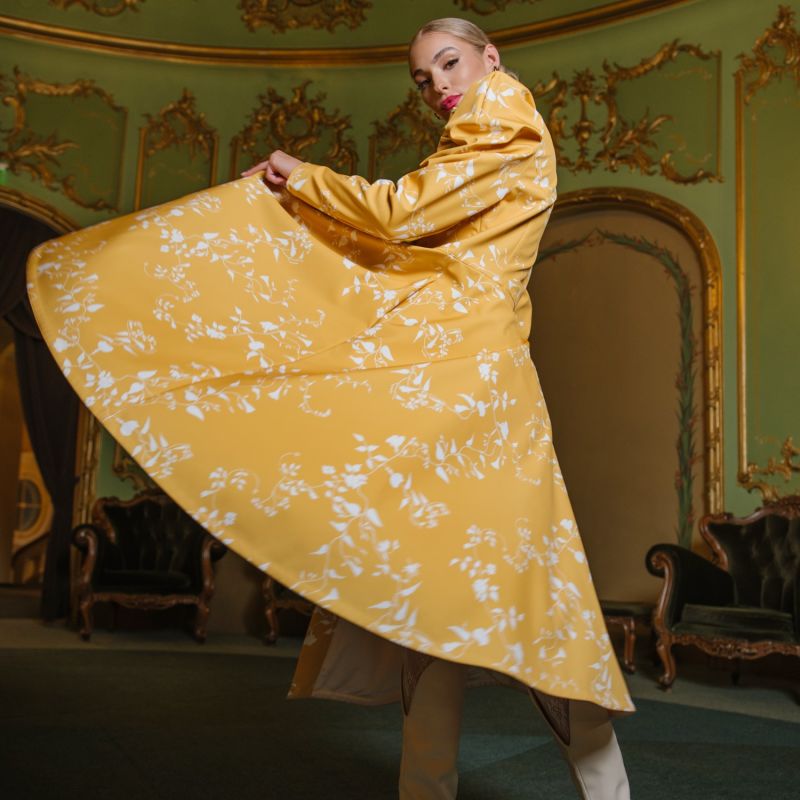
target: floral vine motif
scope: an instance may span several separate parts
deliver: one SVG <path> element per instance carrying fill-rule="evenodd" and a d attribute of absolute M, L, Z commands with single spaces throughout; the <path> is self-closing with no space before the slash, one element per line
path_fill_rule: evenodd
<path fill-rule="evenodd" d="M 306 90 L 311 81 L 307 80 L 293 90 L 292 98 L 287 100 L 270 87 L 265 94 L 259 96 L 259 107 L 252 113 L 249 123 L 233 140 L 232 177 L 236 177 L 239 156 L 246 153 L 253 162 L 267 155 L 274 149 L 282 149 L 298 157 L 309 156 L 316 163 L 323 163 L 344 172 L 355 173 L 358 158 L 355 142 L 347 136 L 350 126 L 350 116 L 340 116 L 338 108 L 329 113 L 321 104 L 327 95 L 319 93 L 313 98 L 306 97 Z M 326 150 L 322 153 L 317 146 L 326 140 L 330 140 Z"/>
<path fill-rule="evenodd" d="M 695 516 L 693 492 L 693 468 L 697 459 L 695 436 L 696 416 L 694 412 L 697 342 L 693 327 L 693 312 L 692 289 L 689 278 L 674 255 L 668 250 L 643 238 L 605 231 L 596 230 L 579 239 L 556 243 L 541 252 L 537 260 L 537 267 L 545 260 L 569 252 L 573 252 L 585 245 L 589 246 L 606 241 L 635 250 L 651 257 L 662 266 L 675 285 L 678 301 L 678 315 L 680 330 L 680 357 L 675 383 L 678 393 L 678 433 L 676 444 L 678 465 L 675 475 L 675 487 L 678 497 L 677 539 L 682 546 L 690 547 Z"/>
<path fill-rule="evenodd" d="M 670 181 L 686 184 L 720 180 L 716 172 L 700 169 L 690 175 L 682 175 L 675 166 L 671 150 L 658 156 L 658 144 L 654 137 L 665 123 L 671 119 L 670 115 L 645 113 L 639 120 L 629 121 L 620 116 L 617 100 L 618 86 L 625 81 L 635 80 L 663 67 L 684 53 L 702 60 L 717 58 L 718 52 L 705 53 L 696 45 L 680 44 L 677 40 L 664 45 L 652 56 L 629 68 L 604 62 L 602 75 L 598 77 L 589 69 L 577 71 L 569 83 L 555 72 L 548 82 L 539 82 L 532 90 L 538 102 L 548 107 L 547 122 L 557 153 L 558 164 L 575 174 L 593 171 L 602 166 L 615 173 L 623 166 L 649 176 L 658 173 Z M 568 131 L 563 114 L 569 97 L 579 102 L 580 114 Z M 605 106 L 606 120 L 601 129 L 590 114 L 590 106 Z M 563 150 L 566 140 L 573 140 L 578 147 L 574 159 Z M 599 138 L 599 148 L 592 154 L 592 142 Z"/>
<path fill-rule="evenodd" d="M 542 0 L 453 0 L 453 2 L 463 10 L 470 11 L 480 15 L 488 15 L 498 11 L 504 10 L 510 5 L 515 2 L 524 2 L 530 4 L 540 2 Z"/>
<path fill-rule="evenodd" d="M 270 26 L 274 32 L 283 33 L 288 30 L 309 27 L 316 29 L 323 29 L 333 32 L 337 26 L 344 25 L 352 30 L 358 27 L 365 19 L 365 11 L 373 6 L 368 0 L 240 0 L 238 7 L 242 12 L 242 19 L 248 29 L 254 31 L 263 26 Z"/>
<path fill-rule="evenodd" d="M 749 104 L 755 94 L 774 78 L 781 79 L 785 76 L 791 76 L 800 87 L 800 36 L 795 27 L 795 11 L 788 6 L 779 6 L 778 15 L 772 26 L 756 41 L 752 55 L 739 54 L 740 66 L 736 77 L 743 77 L 747 73 L 757 73 L 756 77 L 745 86 L 744 103 Z M 775 49 L 783 49 L 784 57 L 781 62 L 775 59 Z"/>
<path fill-rule="evenodd" d="M 369 137 L 369 179 L 373 180 L 380 177 L 389 177 L 384 174 L 383 162 L 387 157 L 402 151 L 409 151 L 409 161 L 417 163 L 436 149 L 439 134 L 429 115 L 425 111 L 418 92 L 411 89 L 403 103 L 390 113 L 384 122 L 374 121 L 375 132 Z"/>
<path fill-rule="evenodd" d="M 90 0 L 50 0 L 50 4 L 64 11 L 74 5 L 79 5 L 86 10 L 102 16 L 110 17 L 118 15 L 127 10 L 139 11 L 139 3 L 145 2 L 145 0 L 108 0 L 104 3 Z"/>
<path fill-rule="evenodd" d="M 80 197 L 74 185 L 74 176 L 58 177 L 53 167 L 59 167 L 59 157 L 69 150 L 80 148 L 77 142 L 59 139 L 56 131 L 44 136 L 27 127 L 26 102 L 30 94 L 52 97 L 98 97 L 114 111 L 124 113 L 124 109 L 114 103 L 112 96 L 102 89 L 96 86 L 93 80 L 79 80 L 65 84 L 51 84 L 27 76 L 14 67 L 14 88 L 9 88 L 5 77 L 0 73 L 0 92 L 3 104 L 13 109 L 14 117 L 11 129 L 0 129 L 0 134 L 5 134 L 5 149 L 0 149 L 0 161 L 5 162 L 9 171 L 17 175 L 26 173 L 49 189 L 61 189 L 68 198 L 82 207 L 97 211 L 109 209 L 116 210 L 114 206 L 102 198 L 92 201 Z"/>

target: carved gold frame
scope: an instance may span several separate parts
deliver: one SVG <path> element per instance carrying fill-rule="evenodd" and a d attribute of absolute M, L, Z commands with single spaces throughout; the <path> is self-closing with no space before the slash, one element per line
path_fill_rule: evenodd
<path fill-rule="evenodd" d="M 119 152 L 124 153 L 126 136 L 128 109 L 116 104 L 112 96 L 90 79 L 80 79 L 67 83 L 52 83 L 27 75 L 14 66 L 12 87 L 15 93 L 2 97 L 2 102 L 13 109 L 14 119 L 11 128 L 7 131 L 9 140 L 26 129 L 26 100 L 31 95 L 50 97 L 79 97 L 98 96 L 111 110 L 123 113 L 122 139 Z M 22 170 L 30 173 L 33 180 L 37 180 L 48 189 L 59 191 L 75 204 L 92 211 L 119 211 L 122 187 L 123 158 L 119 159 L 116 196 L 111 204 L 102 198 L 92 203 L 79 197 L 72 184 L 72 174 L 58 180 L 50 169 L 50 163 L 57 162 L 57 157 L 62 151 L 79 146 L 68 139 L 58 143 L 52 135 L 47 140 L 31 145 L 25 142 L 20 150 L 32 152 L 41 151 L 38 165 L 30 165 L 20 160 Z M 3 158 L 10 162 L 7 168 L 14 174 L 19 174 L 14 166 L 15 150 L 4 151 Z"/>
<path fill-rule="evenodd" d="M 356 172 L 358 157 L 355 141 L 348 135 L 352 132 L 351 115 L 342 115 L 338 108 L 329 111 L 324 104 L 327 94 L 321 91 L 313 97 L 306 97 L 306 90 L 313 82 L 308 79 L 291 89 L 291 94 L 288 98 L 281 95 L 272 87 L 258 97 L 258 105 L 254 108 L 246 125 L 232 138 L 230 146 L 230 180 L 238 179 L 239 159 L 242 154 L 248 154 L 253 158 L 266 156 L 256 152 L 253 146 L 259 133 L 264 130 L 279 134 L 273 138 L 277 146 L 302 158 L 309 147 L 317 142 L 321 131 L 327 130 L 333 133 L 334 143 L 325 157 L 316 161 L 349 174 Z M 289 120 L 304 122 L 307 127 L 301 134 L 283 136 Z"/>
<path fill-rule="evenodd" d="M 788 6 L 781 5 L 775 22 L 756 40 L 752 55 L 739 55 L 740 65 L 735 74 L 736 176 L 736 253 L 737 331 L 738 467 L 737 482 L 748 491 L 759 490 L 764 502 L 776 502 L 780 497 L 779 488 L 758 477 L 781 476 L 788 481 L 792 474 L 800 471 L 800 464 L 796 461 L 800 453 L 793 443 L 792 436 L 787 436 L 780 449 L 780 460 L 771 457 L 765 467 L 748 461 L 747 429 L 746 287 L 745 164 L 744 140 L 745 108 L 756 93 L 776 77 L 782 78 L 786 72 L 793 73 L 795 81 L 800 82 L 800 65 L 797 55 L 800 50 L 800 36 L 794 25 L 795 12 Z M 781 64 L 773 58 L 777 47 L 783 48 L 785 56 Z M 754 71 L 758 72 L 756 79 L 747 84 L 746 76 Z"/>
<path fill-rule="evenodd" d="M 390 153 L 405 147 L 415 147 L 420 155 L 418 161 L 435 150 L 440 134 L 431 115 L 424 108 L 418 91 L 410 88 L 405 100 L 391 111 L 384 120 L 372 122 L 374 130 L 369 136 L 368 179 L 373 182 L 378 176 L 381 160 Z M 409 122 L 410 132 L 405 132 L 397 127 L 397 123 L 402 122 L 405 117 Z"/>
<path fill-rule="evenodd" d="M 79 410 L 78 427 L 76 437 L 76 456 L 75 473 L 77 480 L 74 494 L 73 523 L 78 524 L 89 521 L 91 508 L 94 503 L 100 441 L 101 426 L 85 406 L 81 405 Z M 15 209 L 48 225 L 60 233 L 64 234 L 79 228 L 77 223 L 52 206 L 37 198 L 6 187 L 0 187 L 0 205 Z"/>
<path fill-rule="evenodd" d="M 586 211 L 587 207 L 624 209 L 646 214 L 670 225 L 688 240 L 700 264 L 703 276 L 702 307 L 702 333 L 705 368 L 703 378 L 703 421 L 706 445 L 705 456 L 705 495 L 708 513 L 718 513 L 724 508 L 722 415 L 723 411 L 722 376 L 722 272 L 720 256 L 711 234 L 700 218 L 683 206 L 658 194 L 638 189 L 600 187 L 572 191 L 560 197 L 553 212 L 555 217 Z"/>
<path fill-rule="evenodd" d="M 193 63 L 224 64 L 262 68 L 266 66 L 304 66 L 349 65 L 405 62 L 407 53 L 407 44 L 399 44 L 369 47 L 297 49 L 289 48 L 224 47 L 165 42 L 110 35 L 36 22 L 0 14 L 0 34 L 23 39 L 45 42 L 49 44 L 125 56 Z M 499 46 L 514 46 L 582 31 L 618 22 L 656 11 L 685 4 L 693 0 L 618 0 L 592 9 L 491 32 L 491 38 Z"/>
<path fill-rule="evenodd" d="M 167 105 L 154 117 L 148 116 L 148 123 L 140 128 L 137 158 L 137 166 L 134 191 L 134 210 L 140 209 L 144 185 L 145 159 L 156 152 L 173 144 L 187 144 L 191 147 L 201 147 L 209 152 L 209 185 L 213 184 L 217 174 L 219 151 L 219 134 L 207 124 L 204 113 L 195 111 L 194 106 L 195 98 L 188 89 L 184 89 L 181 98 Z M 147 149 L 147 136 L 160 127 L 164 128 L 169 125 L 168 117 L 173 114 L 183 118 L 187 125 L 187 132 L 185 136 L 171 139 L 167 135 Z"/>

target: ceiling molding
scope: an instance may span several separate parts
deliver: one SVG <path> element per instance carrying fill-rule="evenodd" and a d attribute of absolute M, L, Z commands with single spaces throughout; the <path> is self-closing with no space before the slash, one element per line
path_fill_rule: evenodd
<path fill-rule="evenodd" d="M 210 46 L 157 41 L 110 35 L 36 22 L 6 15 L 0 15 L 0 35 L 65 47 L 123 56 L 176 62 L 257 67 L 344 66 L 405 62 L 408 45 L 403 44 L 345 48 L 267 48 Z M 593 9 L 491 32 L 491 39 L 499 46 L 513 46 L 583 31 L 671 7 L 685 4 L 694 0 L 618 0 Z"/>

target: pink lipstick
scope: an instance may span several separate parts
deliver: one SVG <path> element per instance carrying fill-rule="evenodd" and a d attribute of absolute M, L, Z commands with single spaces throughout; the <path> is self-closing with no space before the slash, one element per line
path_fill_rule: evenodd
<path fill-rule="evenodd" d="M 441 102 L 440 107 L 445 110 L 449 112 L 457 105 L 461 98 L 461 94 L 455 94 L 447 97 Z"/>

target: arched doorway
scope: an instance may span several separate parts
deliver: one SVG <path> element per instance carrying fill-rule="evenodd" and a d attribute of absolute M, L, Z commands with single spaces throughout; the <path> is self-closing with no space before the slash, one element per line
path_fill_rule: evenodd
<path fill-rule="evenodd" d="M 716 246 L 702 222 L 685 208 L 657 194 L 627 189 L 589 189 L 565 195 L 559 200 L 545 234 L 529 286 L 533 307 L 531 347 L 553 422 L 554 440 L 600 596 L 608 599 L 653 600 L 659 585 L 645 570 L 644 557 L 652 543 L 671 541 L 690 547 L 696 542 L 696 521 L 704 512 L 722 509 L 721 398 L 721 275 Z"/>

